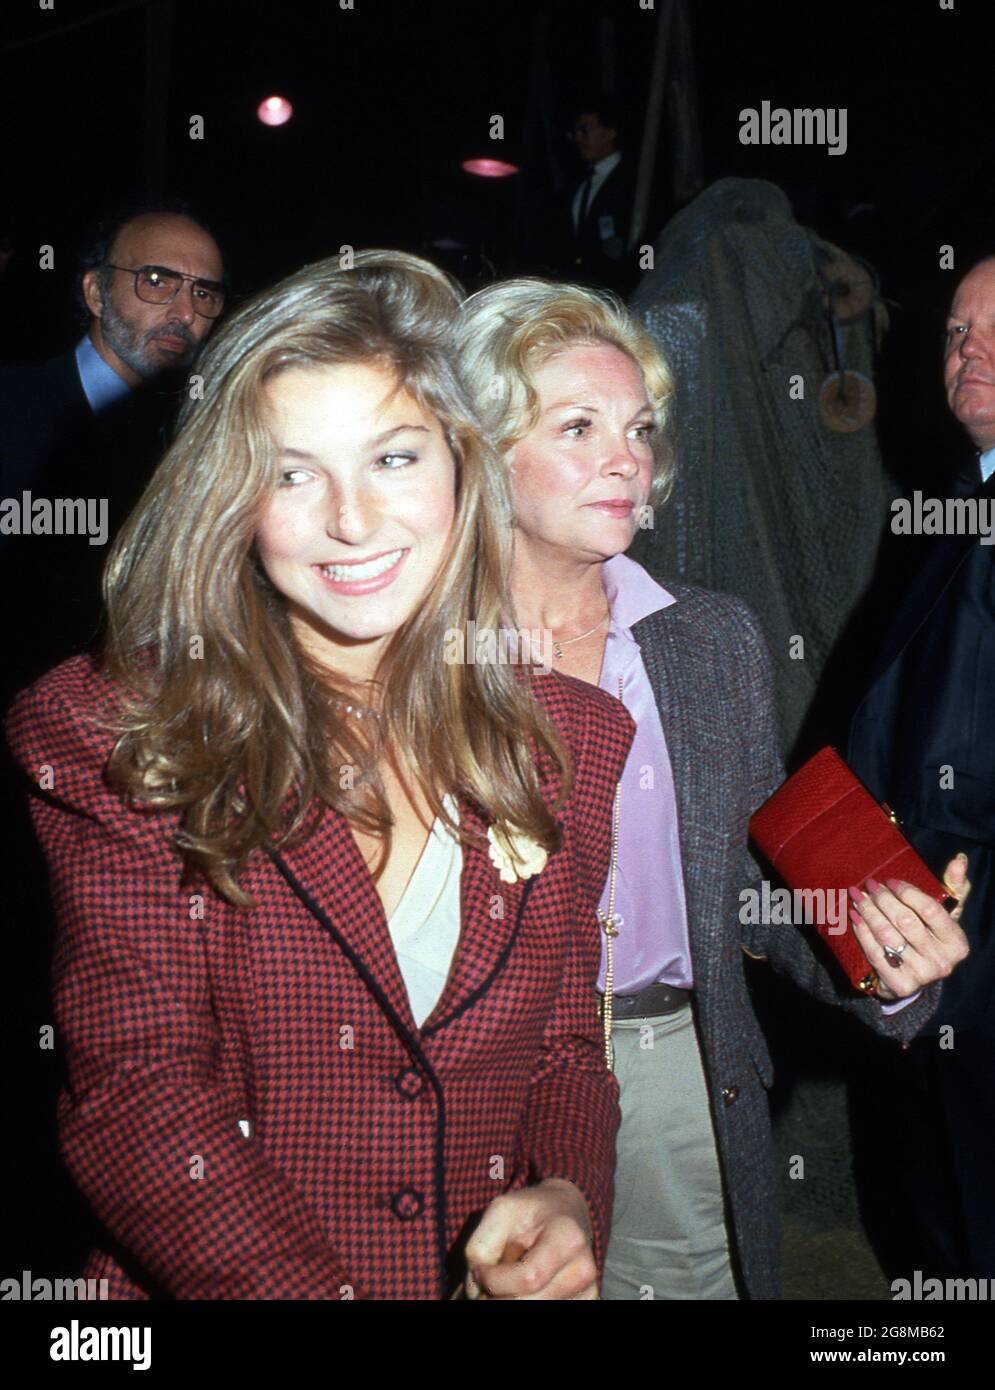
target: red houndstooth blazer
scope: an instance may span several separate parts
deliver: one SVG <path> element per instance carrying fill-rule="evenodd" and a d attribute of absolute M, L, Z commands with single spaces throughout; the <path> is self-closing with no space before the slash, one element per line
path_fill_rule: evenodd
<path fill-rule="evenodd" d="M 9 745 L 32 781 L 31 814 L 48 862 L 58 929 L 54 966 L 55 1015 L 68 1066 L 58 1114 L 62 1156 L 105 1231 L 83 1274 L 108 1280 L 112 1299 L 437 1299 L 462 1275 L 455 1256 L 479 1214 L 496 1195 L 545 1177 L 569 1178 L 589 1200 L 600 1269 L 610 1222 L 618 1091 L 603 1062 L 594 991 L 600 944 L 595 912 L 609 864 L 612 796 L 631 742 L 633 723 L 620 703 L 588 685 L 553 674 L 536 681 L 537 694 L 569 744 L 576 766 L 576 786 L 560 815 L 564 842 L 537 877 L 503 884 L 484 847 L 464 846 L 461 938 L 444 994 L 420 1030 L 415 1026 L 378 895 L 343 816 L 327 809 L 311 839 L 297 849 L 253 855 L 243 882 L 258 906 L 233 908 L 201 881 L 191 884 L 168 840 L 179 818 L 132 809 L 102 778 L 112 741 L 93 721 L 115 689 L 89 657 L 74 657 L 17 697 L 8 720 Z M 483 815 L 463 797 L 460 822 L 486 833 Z"/>

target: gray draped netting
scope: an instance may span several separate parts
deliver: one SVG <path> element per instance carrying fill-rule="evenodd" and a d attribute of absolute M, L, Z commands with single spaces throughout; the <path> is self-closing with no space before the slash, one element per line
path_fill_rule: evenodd
<path fill-rule="evenodd" d="M 755 180 L 723 179 L 709 188 L 670 221 L 654 246 L 655 269 L 646 271 L 630 303 L 667 356 L 678 383 L 671 419 L 677 470 L 672 498 L 636 540 L 631 554 L 660 579 L 680 579 L 743 597 L 761 621 L 773 654 L 781 736 L 786 751 L 795 739 L 832 646 L 869 582 L 886 514 L 885 482 L 873 422 L 846 434 L 827 427 L 820 412 L 820 392 L 838 364 L 825 286 L 835 273 L 839 347 L 845 367 L 871 378 L 876 341 L 887 320 L 866 270 L 795 222 L 788 200 L 774 184 Z M 859 383 L 847 384 L 851 401 Z"/>

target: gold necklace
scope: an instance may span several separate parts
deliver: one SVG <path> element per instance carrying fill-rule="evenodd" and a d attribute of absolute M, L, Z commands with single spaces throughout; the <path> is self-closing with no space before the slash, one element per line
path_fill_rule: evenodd
<path fill-rule="evenodd" d="M 609 1070 L 613 1070 L 614 1052 L 612 1037 L 613 955 L 613 941 L 623 920 L 614 912 L 620 817 L 620 801 L 622 784 L 620 779 L 616 787 L 613 808 L 613 824 L 607 914 L 598 907 L 597 914 L 606 937 L 606 960 L 605 985 L 602 1000 L 602 1016 L 605 1058 Z M 618 700 L 622 702 L 624 677 L 618 676 Z"/>
<path fill-rule="evenodd" d="M 584 639 L 594 633 L 610 616 L 610 608 L 599 622 L 585 632 L 573 638 L 562 641 L 553 639 L 553 654 L 555 659 L 562 659 L 563 655 L 563 648 Z"/>

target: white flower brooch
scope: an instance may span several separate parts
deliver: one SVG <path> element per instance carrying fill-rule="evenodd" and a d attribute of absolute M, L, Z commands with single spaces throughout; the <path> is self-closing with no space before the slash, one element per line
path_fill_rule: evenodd
<path fill-rule="evenodd" d="M 501 881 L 509 884 L 532 877 L 541 872 L 547 863 L 548 855 L 545 850 L 516 827 L 504 824 L 500 827 L 493 825 L 488 829 L 489 857 L 498 869 Z"/>

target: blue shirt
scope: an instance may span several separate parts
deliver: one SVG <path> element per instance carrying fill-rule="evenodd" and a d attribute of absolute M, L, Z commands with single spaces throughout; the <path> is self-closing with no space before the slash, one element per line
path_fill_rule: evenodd
<path fill-rule="evenodd" d="M 75 351 L 76 362 L 83 391 L 95 415 L 129 393 L 132 387 L 101 357 L 87 334 L 78 344 Z"/>

